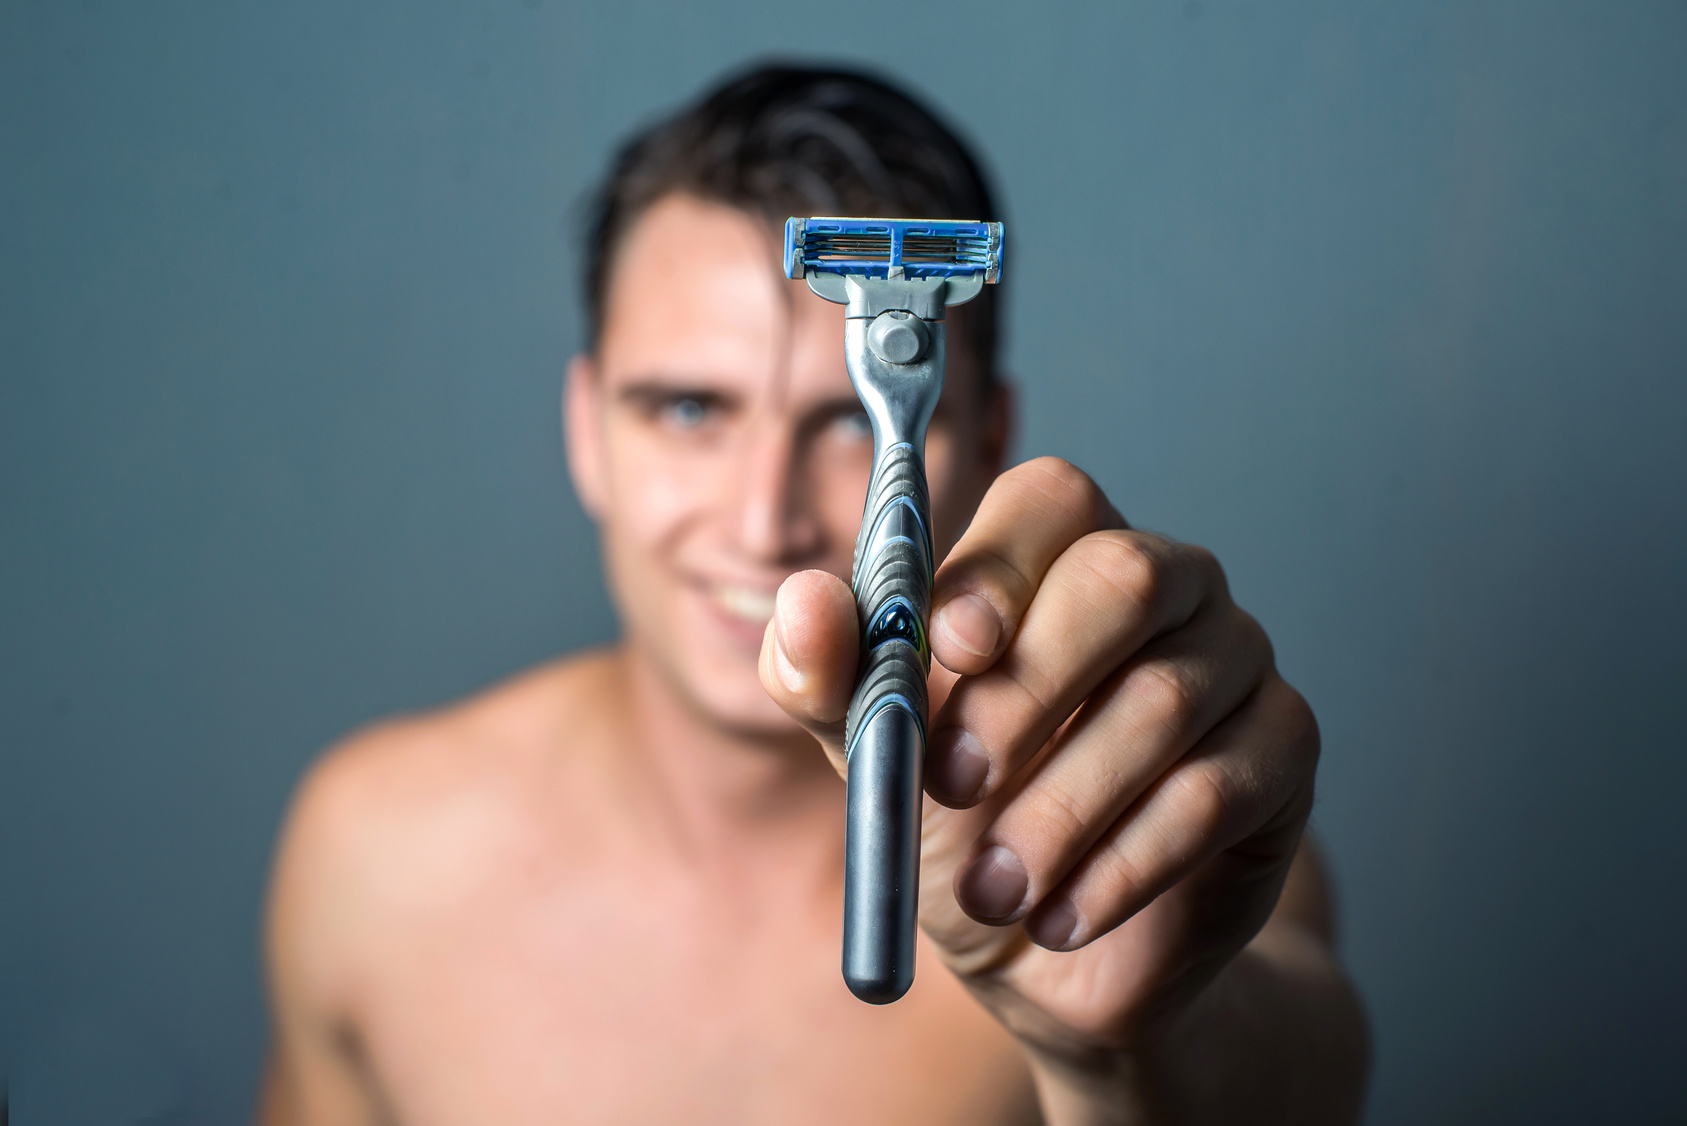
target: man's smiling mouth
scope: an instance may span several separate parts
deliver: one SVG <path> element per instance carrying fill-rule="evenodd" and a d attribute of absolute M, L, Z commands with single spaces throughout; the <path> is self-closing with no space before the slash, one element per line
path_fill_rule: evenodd
<path fill-rule="evenodd" d="M 775 606 L 775 593 L 767 591 L 723 583 L 708 584 L 708 594 L 712 601 L 728 615 L 753 625 L 764 626 L 773 617 Z"/>

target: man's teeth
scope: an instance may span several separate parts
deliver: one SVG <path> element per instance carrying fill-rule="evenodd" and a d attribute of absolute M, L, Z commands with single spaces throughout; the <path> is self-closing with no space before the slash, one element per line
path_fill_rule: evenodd
<path fill-rule="evenodd" d="M 773 617 L 775 606 L 774 594 L 739 587 L 715 586 L 712 593 L 715 601 L 723 609 L 734 616 L 756 624 L 764 624 Z"/>

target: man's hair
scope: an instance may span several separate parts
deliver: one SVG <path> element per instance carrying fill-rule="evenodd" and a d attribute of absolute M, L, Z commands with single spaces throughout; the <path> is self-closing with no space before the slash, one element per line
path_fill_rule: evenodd
<path fill-rule="evenodd" d="M 879 78 L 847 69 L 765 65 L 728 79 L 694 103 L 638 132 L 619 149 L 608 174 L 590 200 L 585 283 L 590 344 L 595 350 L 603 325 L 608 288 L 619 243 L 646 209 L 668 194 L 683 193 L 738 208 L 780 226 L 788 216 L 840 215 L 999 220 L 993 198 L 977 161 L 956 134 L 916 99 Z M 969 340 L 987 385 L 995 376 L 998 286 L 988 286 L 965 309 L 956 326 Z"/>

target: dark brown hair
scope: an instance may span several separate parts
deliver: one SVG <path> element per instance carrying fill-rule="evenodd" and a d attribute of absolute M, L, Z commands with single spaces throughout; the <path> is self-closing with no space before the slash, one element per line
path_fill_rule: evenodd
<path fill-rule="evenodd" d="M 978 163 L 955 133 L 912 96 L 881 79 L 853 70 L 766 64 L 728 79 L 692 104 L 640 131 L 619 148 L 609 173 L 590 198 L 585 287 L 591 347 L 595 348 L 603 322 L 608 285 L 618 244 L 645 209 L 666 195 L 680 191 L 736 207 L 779 225 L 790 215 L 848 215 L 995 220 L 1000 218 Z M 987 384 L 995 378 L 999 286 L 990 286 L 958 316 L 956 328 L 968 337 Z"/>

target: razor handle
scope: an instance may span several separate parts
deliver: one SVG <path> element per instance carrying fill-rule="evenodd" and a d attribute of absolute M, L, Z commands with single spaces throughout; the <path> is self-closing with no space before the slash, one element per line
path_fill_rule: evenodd
<path fill-rule="evenodd" d="M 846 320 L 846 354 L 852 378 L 875 429 L 874 466 L 854 555 L 852 579 L 860 632 L 858 680 L 846 717 L 847 789 L 843 975 L 856 997 L 878 1005 L 898 1000 L 913 984 L 930 654 L 927 636 L 934 569 L 929 500 L 923 456 L 926 427 L 942 385 L 943 325 L 899 311 Z M 914 332 L 915 341 L 885 342 L 886 334 Z"/>
<path fill-rule="evenodd" d="M 787 278 L 804 280 L 820 298 L 845 305 L 845 355 L 849 376 L 873 426 L 873 470 L 854 556 L 852 580 L 860 628 L 859 678 L 846 717 L 847 792 L 843 972 L 848 987 L 859 999 L 883 1005 L 906 994 L 914 975 L 930 652 L 927 638 L 934 567 L 929 501 L 923 458 L 927 428 L 944 383 L 944 309 L 971 300 L 1000 277 L 1004 231 L 1001 223 L 971 220 L 790 217 L 785 225 L 782 261 Z"/>

